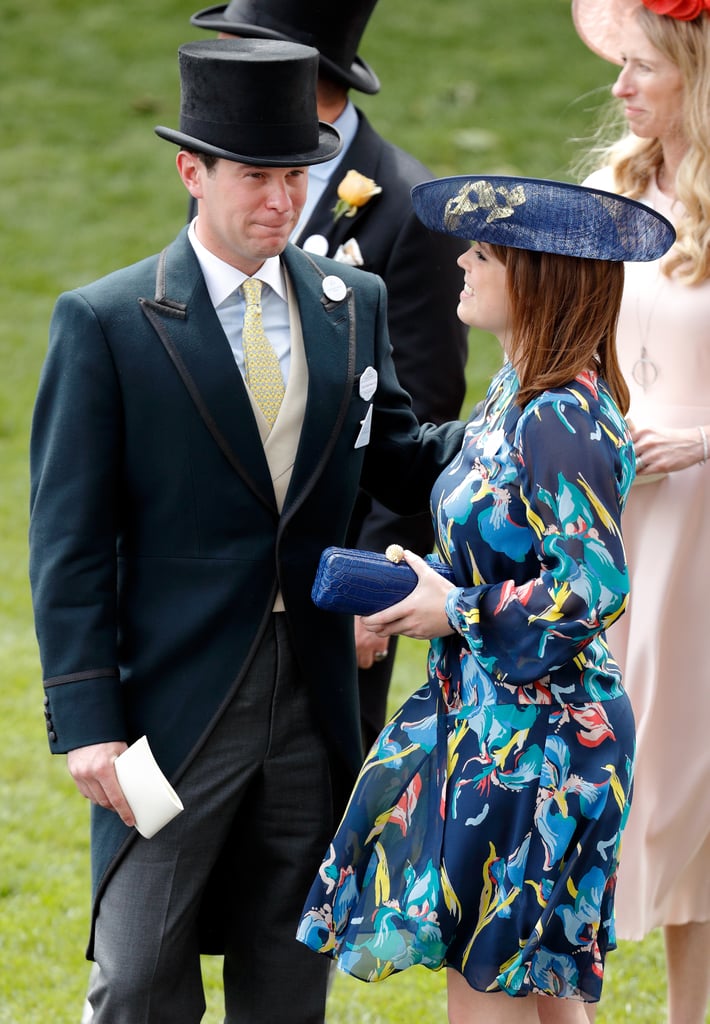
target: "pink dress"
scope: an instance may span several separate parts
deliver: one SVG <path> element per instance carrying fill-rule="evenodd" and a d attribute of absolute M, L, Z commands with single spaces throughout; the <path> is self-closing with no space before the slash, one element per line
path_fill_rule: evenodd
<path fill-rule="evenodd" d="M 710 460 L 645 484 L 642 476 L 633 487 L 621 522 L 631 577 L 631 595 L 627 612 L 608 632 L 608 642 L 621 667 L 637 722 L 637 756 L 631 812 L 623 838 L 616 904 L 617 937 L 638 940 L 657 926 L 710 920 L 710 570 Z M 693 288 L 673 282 L 662 274 L 657 263 L 626 264 L 626 281 L 618 332 L 620 363 L 631 392 L 630 420 L 636 425 L 684 427 L 710 424 L 710 281 Z M 672 203 L 653 185 L 643 200 L 673 222 Z M 595 173 L 586 183 L 613 191 L 609 172 Z"/>

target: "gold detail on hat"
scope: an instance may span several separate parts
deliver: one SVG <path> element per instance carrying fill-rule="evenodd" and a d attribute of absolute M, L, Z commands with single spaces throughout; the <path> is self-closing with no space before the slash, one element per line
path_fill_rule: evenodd
<path fill-rule="evenodd" d="M 496 189 L 488 181 L 477 181 L 464 183 L 457 195 L 447 201 L 444 214 L 444 225 L 449 230 L 454 230 L 459 227 L 459 222 L 466 214 L 481 210 L 489 210 L 485 223 L 507 218 L 513 215 L 515 207 L 523 205 L 526 201 L 524 187 L 519 185 L 509 189 L 502 185 Z"/>

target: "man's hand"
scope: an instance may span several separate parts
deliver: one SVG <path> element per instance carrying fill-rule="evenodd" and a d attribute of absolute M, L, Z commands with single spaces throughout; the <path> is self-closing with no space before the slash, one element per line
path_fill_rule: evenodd
<path fill-rule="evenodd" d="M 135 824 L 135 819 L 119 785 L 114 764 L 117 756 L 127 749 L 127 743 L 119 741 L 91 745 L 74 749 L 67 754 L 67 765 L 80 793 L 97 805 L 115 811 L 129 828 Z"/>
<path fill-rule="evenodd" d="M 389 643 L 387 639 L 381 639 L 372 632 L 364 627 L 360 616 L 355 616 L 354 624 L 355 632 L 355 640 L 358 669 L 369 669 L 376 663 L 382 661 L 387 656 Z"/>

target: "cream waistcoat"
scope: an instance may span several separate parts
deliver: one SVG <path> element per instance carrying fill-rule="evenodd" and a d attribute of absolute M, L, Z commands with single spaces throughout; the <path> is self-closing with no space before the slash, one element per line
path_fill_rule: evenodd
<path fill-rule="evenodd" d="M 308 372 L 299 311 L 288 276 L 286 276 L 289 312 L 291 357 L 289 376 L 283 400 L 277 417 L 271 431 L 263 414 L 256 404 L 251 392 L 247 389 L 265 452 L 272 479 L 278 510 L 281 512 L 290 481 L 300 438 L 308 391 Z M 274 605 L 274 611 L 284 611 L 283 597 L 279 590 Z"/>

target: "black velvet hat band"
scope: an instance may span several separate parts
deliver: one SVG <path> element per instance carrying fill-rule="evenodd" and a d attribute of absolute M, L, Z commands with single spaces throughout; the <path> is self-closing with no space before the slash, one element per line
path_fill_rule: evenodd
<path fill-rule="evenodd" d="M 262 123 L 234 125 L 202 120 L 181 115 L 180 124 L 180 131 L 215 147 L 239 153 L 257 153 L 266 157 L 311 150 L 315 151 L 318 145 L 318 127 L 306 122 L 265 125 Z"/>

